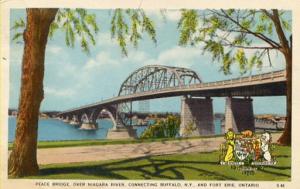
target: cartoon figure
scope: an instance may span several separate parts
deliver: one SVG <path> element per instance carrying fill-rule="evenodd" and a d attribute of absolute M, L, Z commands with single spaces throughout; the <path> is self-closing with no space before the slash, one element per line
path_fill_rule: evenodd
<path fill-rule="evenodd" d="M 269 151 L 269 144 L 271 140 L 271 137 L 269 133 L 266 132 L 262 134 L 261 139 L 261 148 L 263 156 L 266 161 L 271 161 L 271 155 Z"/>
<path fill-rule="evenodd" d="M 235 141 L 235 133 L 231 130 L 230 130 L 226 133 L 225 138 L 227 140 L 226 143 L 226 147 L 227 151 L 225 156 L 224 161 L 227 162 L 233 159 L 234 146 L 235 142 L 234 139 Z"/>

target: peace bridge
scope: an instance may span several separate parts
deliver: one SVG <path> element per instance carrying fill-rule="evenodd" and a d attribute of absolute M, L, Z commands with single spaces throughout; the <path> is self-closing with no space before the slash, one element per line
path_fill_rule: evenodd
<path fill-rule="evenodd" d="M 79 125 L 83 129 L 97 129 L 96 120 L 104 115 L 109 116 L 113 123 L 113 128 L 108 131 L 107 138 L 109 139 L 132 138 L 136 137 L 136 133 L 133 127 L 129 116 L 132 111 L 132 102 L 137 101 L 178 96 L 182 96 L 180 118 L 181 116 L 180 136 L 187 136 L 211 135 L 215 134 L 213 111 L 212 97 L 226 97 L 225 114 L 225 130 L 232 129 L 236 132 L 248 129 L 254 131 L 255 129 L 254 123 L 253 102 L 252 96 L 282 96 L 286 95 L 286 74 L 285 70 L 277 71 L 227 80 L 212 82 L 203 82 L 202 78 L 194 71 L 186 68 L 155 65 L 148 65 L 136 70 L 128 76 L 122 84 L 119 90 L 118 96 L 105 100 L 61 112 L 57 115 L 60 119 L 73 125 Z M 189 125 L 194 125 L 192 132 L 187 132 Z"/>

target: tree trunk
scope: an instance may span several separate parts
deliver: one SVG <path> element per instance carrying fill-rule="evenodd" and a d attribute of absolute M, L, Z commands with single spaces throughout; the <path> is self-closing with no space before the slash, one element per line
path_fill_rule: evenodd
<path fill-rule="evenodd" d="M 286 69 L 287 87 L 287 95 L 286 99 L 287 113 L 287 117 L 283 134 L 280 137 L 277 142 L 282 145 L 291 145 L 291 127 L 292 121 L 291 123 L 292 105 L 292 50 L 285 55 L 286 65 Z"/>
<path fill-rule="evenodd" d="M 24 52 L 22 60 L 22 68 L 21 87 L 18 112 L 16 133 L 12 151 L 8 161 L 8 174 L 13 177 L 20 177 L 38 174 L 38 167 L 36 154 L 39 111 L 40 105 L 44 95 L 43 88 L 44 67 L 45 51 L 50 26 L 54 19 L 58 9 L 27 9 L 27 22 L 23 37 L 24 37 Z"/>
<path fill-rule="evenodd" d="M 283 54 L 285 58 L 286 63 L 286 67 L 287 91 L 286 103 L 287 109 L 287 117 L 283 134 L 281 136 L 278 140 L 277 142 L 282 145 L 291 145 L 291 119 L 292 99 L 292 40 L 290 40 L 290 46 L 288 41 L 282 28 L 278 10 L 273 8 L 272 13 L 273 11 L 273 16 L 271 16 L 272 21 L 273 20 L 276 31 L 281 45 L 281 49 L 280 50 Z"/>

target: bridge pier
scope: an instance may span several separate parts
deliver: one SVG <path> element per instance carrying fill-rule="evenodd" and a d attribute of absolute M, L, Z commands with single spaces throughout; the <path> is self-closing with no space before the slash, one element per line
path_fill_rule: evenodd
<path fill-rule="evenodd" d="M 80 129 L 85 130 L 94 130 L 98 129 L 98 124 L 95 122 L 83 122 L 80 127 Z"/>
<path fill-rule="evenodd" d="M 250 130 L 254 132 L 255 131 L 254 120 L 253 106 L 252 101 L 254 101 L 250 98 L 237 98 L 227 97 L 226 101 L 225 116 L 225 133 L 226 131 L 227 133 L 228 129 L 232 129 L 235 132 L 240 132 L 244 130 Z"/>
<path fill-rule="evenodd" d="M 75 126 L 76 126 L 80 125 L 80 121 L 79 123 L 77 116 L 72 116 L 74 117 L 70 120 L 69 124 Z"/>
<path fill-rule="evenodd" d="M 108 130 L 107 137 L 105 138 L 110 139 L 132 139 L 137 138 L 136 130 L 132 128 L 127 127 L 129 128 L 122 127 L 124 128 L 110 129 Z"/>
<path fill-rule="evenodd" d="M 67 117 L 65 118 L 64 118 L 61 120 L 65 123 L 69 123 L 69 118 Z"/>
<path fill-rule="evenodd" d="M 212 99 L 210 98 L 191 98 L 183 97 L 181 103 L 181 119 L 180 132 L 180 136 L 185 137 L 196 136 L 207 135 L 211 135 L 215 134 L 214 121 L 213 110 Z"/>
<path fill-rule="evenodd" d="M 79 122 L 75 120 L 72 120 L 68 123 L 71 125 L 76 126 L 80 125 L 80 122 Z"/>
<path fill-rule="evenodd" d="M 113 121 L 113 128 L 109 129 L 107 135 L 106 139 L 130 139 L 137 138 L 136 129 L 130 126 L 126 126 L 122 124 L 121 120 L 118 120 L 118 117 L 116 113 L 116 117 L 112 119 Z"/>

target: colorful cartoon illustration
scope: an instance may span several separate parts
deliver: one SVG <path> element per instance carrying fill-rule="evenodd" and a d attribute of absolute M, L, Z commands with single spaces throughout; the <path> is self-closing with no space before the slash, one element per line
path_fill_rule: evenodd
<path fill-rule="evenodd" d="M 221 165 L 231 165 L 242 166 L 246 169 L 247 168 L 251 169 L 256 166 L 272 165 L 277 164 L 275 160 L 272 156 L 270 145 L 271 145 L 271 133 L 265 132 L 258 137 L 253 131 L 247 130 L 240 132 L 240 134 L 236 134 L 230 129 L 225 135 L 226 142 L 220 147 L 226 148 L 222 150 L 223 155 L 221 155 Z"/>
<path fill-rule="evenodd" d="M 229 130 L 226 134 L 225 139 L 226 137 L 227 142 L 226 140 L 226 146 L 227 150 L 224 161 L 227 162 L 233 159 L 234 146 L 235 142 L 234 139 L 235 141 L 235 133 L 231 130 Z"/>
<path fill-rule="evenodd" d="M 265 133 L 262 134 L 261 139 L 261 149 L 263 156 L 263 158 L 267 161 L 271 161 L 271 155 L 269 149 L 269 145 L 271 141 L 271 137 L 270 133 L 265 132 Z"/>
<path fill-rule="evenodd" d="M 246 130 L 241 132 L 243 138 L 251 138 L 253 136 L 253 132 L 250 130 Z"/>
<path fill-rule="evenodd" d="M 253 159 L 258 160 L 260 158 L 261 154 L 261 143 L 259 138 L 255 138 L 253 142 L 253 150 L 254 148 L 255 158 Z"/>

